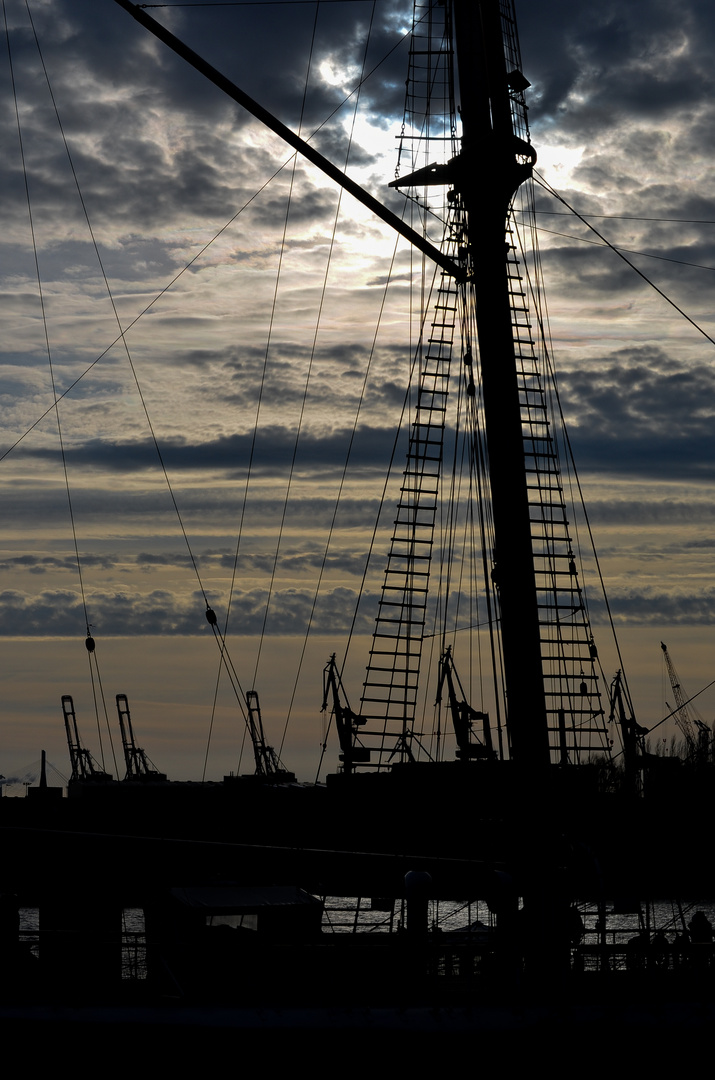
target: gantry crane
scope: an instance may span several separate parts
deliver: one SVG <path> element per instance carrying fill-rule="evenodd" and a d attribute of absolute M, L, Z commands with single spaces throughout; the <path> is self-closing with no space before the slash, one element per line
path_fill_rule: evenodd
<path fill-rule="evenodd" d="M 63 695 L 61 699 L 72 772 L 71 781 L 85 781 L 104 782 L 113 780 L 111 775 L 103 770 L 92 756 L 89 750 L 82 746 L 79 735 L 72 695 Z"/>
<path fill-rule="evenodd" d="M 166 781 L 167 775 L 161 773 L 155 768 L 143 749 L 136 747 L 127 697 L 125 694 L 116 694 L 116 701 L 124 755 L 126 766 L 125 782 L 131 780 L 143 782 Z"/>
<path fill-rule="evenodd" d="M 661 647 L 675 701 L 675 708 L 673 712 L 676 723 L 685 739 L 689 760 L 707 761 L 710 749 L 711 733 L 707 725 L 697 714 L 695 710 L 688 708 L 688 700 L 682 689 L 680 681 L 666 645 L 661 641 Z"/>

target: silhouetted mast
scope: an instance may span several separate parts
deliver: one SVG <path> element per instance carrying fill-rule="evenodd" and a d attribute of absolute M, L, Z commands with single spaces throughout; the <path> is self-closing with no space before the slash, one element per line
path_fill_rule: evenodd
<path fill-rule="evenodd" d="M 536 153 L 514 133 L 509 85 L 521 79 L 520 90 L 525 82 L 520 72 L 506 72 L 500 0 L 453 0 L 463 135 L 462 151 L 454 167 L 454 182 L 463 199 L 468 216 L 479 345 L 495 539 L 494 579 L 498 587 L 508 715 L 507 720 L 511 757 L 521 763 L 548 766 L 550 759 L 537 598 L 521 416 L 505 237 L 509 206 L 519 185 L 530 176 Z"/>
<path fill-rule="evenodd" d="M 452 11 L 461 103 L 462 149 L 451 161 L 396 180 L 391 186 L 408 187 L 416 183 L 451 184 L 463 206 L 466 219 L 467 286 L 475 306 L 494 531 L 494 559 L 492 578 L 498 588 L 510 755 L 516 762 L 531 766 L 548 765 L 551 760 L 531 521 L 522 420 L 523 390 L 521 399 L 516 355 L 529 328 L 520 326 L 514 311 L 514 258 L 510 259 L 506 238 L 510 205 L 519 186 L 531 176 L 536 151 L 514 128 L 514 113 L 521 109 L 523 134 L 527 134 L 522 92 L 529 84 L 520 71 L 506 69 L 505 46 L 507 32 L 516 43 L 516 31 L 511 0 L 452 0 Z"/>

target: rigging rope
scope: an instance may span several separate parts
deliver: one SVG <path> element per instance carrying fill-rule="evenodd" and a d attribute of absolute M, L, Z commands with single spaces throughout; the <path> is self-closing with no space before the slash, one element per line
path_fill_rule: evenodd
<path fill-rule="evenodd" d="M 523 235 L 514 219 L 534 313 L 539 329 L 539 339 L 543 353 L 543 369 L 547 387 L 551 417 L 560 419 L 560 425 L 553 424 L 552 432 L 559 459 L 559 469 L 563 485 L 565 471 L 569 492 L 568 504 L 573 512 L 572 520 L 568 521 L 568 528 L 574 530 L 572 543 L 579 561 L 579 575 L 574 578 L 578 606 L 583 622 L 582 626 L 590 636 L 589 661 L 597 667 L 605 693 L 610 703 L 609 684 L 593 640 L 579 524 L 574 508 L 579 505 L 587 522 L 588 518 L 575 459 L 570 448 L 569 436 L 561 404 L 553 356 L 553 346 L 547 301 L 543 286 L 543 267 L 536 220 L 535 184 L 531 182 L 520 190 L 525 204 L 518 211 L 528 219 L 524 224 L 531 237 L 530 251 L 533 262 L 533 274 L 530 268 Z M 600 715 L 600 692 L 596 681 L 592 686 L 593 692 L 588 698 L 589 708 L 593 709 L 589 723 Z M 600 577 L 599 561 L 593 536 L 589 528 L 590 549 Z M 613 624 L 611 630 L 613 642 L 623 670 L 618 639 Z M 601 736 L 606 754 L 610 756 L 611 750 L 604 726 Z M 601 576 L 601 591 L 607 608 L 609 602 Z M 625 675 L 623 675 L 624 689 L 628 693 Z M 578 500 L 574 495 L 574 482 L 579 496 Z M 574 748 L 578 759 L 579 749 L 576 744 Z M 568 688 L 568 676 L 563 672 L 566 683 Z M 566 492 L 562 487 L 562 495 L 565 499 Z M 555 578 L 552 588 L 557 589 Z M 567 663 L 562 653 L 562 663 Z M 558 452 L 563 444 L 563 453 Z M 585 674 L 581 666 L 581 677 Z"/>
<path fill-rule="evenodd" d="M 123 328 L 119 319 L 89 219 L 46 69 L 33 23 L 33 31 L 53 105 L 84 214 L 119 329 L 119 335 L 60 395 L 55 394 L 56 401 L 0 456 L 0 461 L 10 454 L 29 433 L 56 407 L 57 403 L 73 390 L 78 384 L 111 349 L 114 345 L 121 341 L 124 347 L 145 414 L 155 448 L 198 582 L 207 607 L 207 613 L 211 611 L 206 594 L 168 475 L 133 363 L 126 339 L 126 334 L 203 254 L 217 239 L 291 161 L 295 164 L 295 155 L 291 155 L 275 172 L 174 277 L 169 281 L 134 319 Z M 357 85 L 333 110 L 310 136 L 311 140 L 352 96 L 359 95 L 360 89 L 367 78 L 383 64 L 408 35 L 404 35 L 366 75 L 364 62 L 361 79 Z M 220 661 L 228 668 L 225 652 L 225 641 L 213 623 L 212 630 L 217 637 L 222 654 Z M 90 664 L 93 655 L 96 664 L 96 653 L 90 653 Z M 28 14 L 32 23 L 32 17 L 28 6 Z M 103 690 L 101 696 L 104 703 Z M 106 702 L 104 708 L 106 718 Z"/>
<path fill-rule="evenodd" d="M 365 396 L 380 329 L 389 287 L 391 282 L 400 236 L 396 236 L 391 260 L 387 275 L 367 363 L 337 493 L 317 581 L 313 594 L 313 598 L 288 708 L 286 720 L 280 745 L 281 753 L 284 744 L 295 698 L 309 637 L 312 630 L 313 621 L 336 523 L 340 503 L 344 487 L 361 411 Z M 319 776 L 322 759 L 322 754 L 317 773 Z"/>
<path fill-rule="evenodd" d="M 601 248 L 608 246 L 619 252 L 624 252 L 688 267 L 711 271 L 715 271 L 715 266 L 697 263 L 648 252 L 622 247 L 621 245 L 607 244 L 555 230 L 546 228 L 542 226 L 535 226 L 537 231 L 574 240 L 578 242 L 587 244 Z M 544 213 L 539 210 L 539 214 Z"/>
<path fill-rule="evenodd" d="M 550 386 L 560 423 L 560 430 L 566 451 L 566 463 L 568 467 L 569 487 L 575 482 L 579 503 L 589 539 L 589 547 L 593 557 L 601 592 L 609 621 L 609 626 L 619 665 L 625 692 L 630 702 L 630 688 L 607 592 L 586 503 L 563 409 L 553 361 L 553 342 L 545 297 L 539 293 L 538 301 L 533 292 L 533 283 L 529 277 L 529 283 L 534 301 L 534 308 L 543 344 L 545 360 L 550 376 Z M 539 230 L 533 223 L 531 228 L 534 233 L 533 249 L 536 262 L 541 265 L 541 253 L 536 234 Z M 598 666 L 605 691 L 610 701 L 610 685 L 598 656 Z M 574 520 L 577 547 L 583 576 L 583 563 L 578 535 L 578 521 Z M 587 590 L 584 582 L 582 586 L 583 601 L 587 611 Z M 577 501 L 572 494 L 571 503 L 575 506 Z M 532 198 L 532 216 L 536 215 Z M 537 276 L 541 281 L 541 272 Z"/>
<path fill-rule="evenodd" d="M 218 629 L 202 580 L 168 473 L 126 338 L 126 332 L 122 325 L 79 182 L 50 80 L 30 10 L 28 0 L 24 0 L 53 108 L 85 221 L 119 332 L 117 341 L 121 340 L 145 415 L 146 420 L 164 478 L 200 589 L 206 605 L 206 614 L 220 649 L 221 658 L 231 678 L 232 673 L 238 683 L 233 664 L 227 656 L 225 642 Z M 90 628 L 86 607 L 79 555 L 70 500 L 70 509 L 85 617 L 87 628 L 87 647 L 98 728 L 99 732 L 99 718 L 92 666 L 94 660 L 102 703 L 116 771 L 117 764 L 101 678 L 93 638 L 90 633 Z M 57 419 L 69 500 L 69 486 L 58 411 Z M 104 769 L 104 755 L 100 730 L 100 747 Z M 49 357 L 49 340 L 45 323 L 45 329 Z M 43 302 L 43 321 L 45 320 Z M 54 391 L 54 374 L 52 379 Z"/>
<path fill-rule="evenodd" d="M 199 250 L 129 323 L 125 327 L 123 332 L 118 335 L 58 397 L 58 402 L 64 399 L 123 338 L 154 306 L 173 286 L 205 253 L 251 204 L 290 163 L 295 155 L 292 155 L 272 174 L 236 212 Z M 53 404 L 46 410 L 25 430 L 21 436 L 0 455 L 0 463 L 54 410 Z"/>
<path fill-rule="evenodd" d="M 224 638 L 228 630 L 235 585 L 249 491 L 251 480 L 262 404 L 273 334 L 289 221 L 298 160 L 298 153 L 292 155 L 292 166 L 276 275 L 257 401 L 256 410 L 239 521 L 224 627 Z M 298 133 L 302 131 L 303 122 L 317 29 L 319 4 L 316 4 L 313 26 L 301 106 Z M 205 777 L 217 703 L 220 682 L 221 664 L 219 664 L 216 681 L 202 779 Z M 242 741 L 238 765 L 240 771 L 245 741 L 245 737 Z M 252 687 L 255 688 L 256 676 L 255 672 Z"/>
<path fill-rule="evenodd" d="M 254 687 L 257 678 L 277 569 L 279 556 L 296 462 L 303 421 L 321 325 L 321 319 L 326 295 L 342 201 L 343 189 L 340 188 L 333 222 L 333 226 L 324 275 L 305 384 L 292 456 L 273 565 L 254 671 L 253 683 Z M 375 10 L 375 0 L 373 0 L 370 19 L 367 31 L 360 79 L 345 156 L 345 169 L 349 162 L 360 95 L 360 89 L 363 84 Z"/>
<path fill-rule="evenodd" d="M 671 306 L 709 342 L 715 346 L 715 340 L 693 319 L 681 308 L 643 272 L 623 254 L 621 250 L 612 244 L 584 217 L 579 213 L 534 169 L 534 176 L 541 187 L 564 205 L 606 245 Z"/>
<path fill-rule="evenodd" d="M 643 221 L 675 223 L 702 224 L 715 225 L 715 220 L 707 219 L 687 219 L 664 216 L 644 216 L 589 213 L 588 217 L 601 219 Z M 539 209 L 538 215 L 561 216 L 572 217 L 572 211 L 550 211 Z"/>
<path fill-rule="evenodd" d="M 99 666 L 90 632 L 90 627 L 72 496 L 60 414 L 52 351 L 50 341 L 44 293 L 40 268 L 32 206 L 17 95 L 5 0 L 2 0 L 3 16 L 16 123 L 34 262 L 45 344 L 48 362 L 67 501 L 81 599 L 88 643 L 92 641 L 92 648 L 87 648 L 100 751 L 104 769 L 104 751 L 92 660 L 96 671 L 113 757 L 114 749 L 107 713 Z M 26 0 L 26 8 L 34 34 L 34 23 Z M 44 62 L 35 34 L 35 40 L 46 77 Z"/>
<path fill-rule="evenodd" d="M 295 154 L 291 154 L 225 223 L 130 322 L 124 328 L 124 334 L 134 327 L 173 286 L 203 255 L 211 246 L 263 192 L 295 158 Z M 398 41 L 362 79 L 334 108 L 305 140 L 310 143 L 329 122 L 360 89 L 364 83 L 376 72 L 410 35 L 408 30 Z M 120 333 L 96 358 L 59 396 L 58 402 L 68 395 L 111 350 L 123 338 Z M 23 434 L 0 455 L 0 463 L 23 441 L 54 408 L 53 404 L 46 410 L 27 428 Z"/>

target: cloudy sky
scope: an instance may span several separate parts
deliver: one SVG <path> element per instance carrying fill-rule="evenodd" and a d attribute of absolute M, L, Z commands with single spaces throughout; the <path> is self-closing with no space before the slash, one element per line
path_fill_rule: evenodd
<path fill-rule="evenodd" d="M 238 535 L 241 539 L 228 644 L 243 686 L 259 690 L 269 741 L 279 745 L 290 712 L 283 757 L 304 779 L 315 775 L 321 739 L 321 670 L 330 654 L 345 647 L 410 363 L 408 283 L 414 273 L 407 246 L 336 189 L 151 36 L 111 0 L 29 0 L 39 52 L 24 0 L 5 0 L 15 90 L 5 45 L 2 61 L 0 307 L 0 401 L 2 405 L 0 624 L 5 660 L 0 701 L 0 772 L 17 776 L 46 748 L 53 764 L 67 774 L 59 695 L 73 693 L 83 738 L 99 757 L 99 739 L 84 642 L 86 617 L 92 625 L 107 708 L 114 728 L 114 694 L 127 693 L 137 735 L 156 765 L 177 779 L 202 776 L 211 722 L 219 656 L 204 614 L 206 596 L 224 622 Z M 540 236 L 560 389 L 641 723 L 652 726 L 663 713 L 661 638 L 668 642 L 686 690 L 694 692 L 715 677 L 713 344 L 543 189 L 538 194 Z M 715 271 L 715 99 L 712 66 L 715 13 L 705 1 L 603 3 L 552 0 L 517 5 L 538 172 L 706 333 L 715 338 L 712 297 Z M 388 191 L 402 115 L 410 5 L 397 0 L 335 3 L 167 6 L 149 11 L 292 128 L 313 133 L 320 150 L 343 168 L 350 139 L 349 173 L 399 210 L 400 196 Z M 213 780 L 238 767 L 243 725 L 225 679 L 220 686 L 205 775 Z M 73 386 L 59 407 L 87 614 L 82 602 L 53 402 L 52 377 L 59 394 Z M 359 617 L 348 669 L 356 704 L 367 652 L 368 615 Z M 52 367 L 48 361 L 14 99 L 17 105 Z M 345 453 L 357 416 L 357 431 L 339 510 L 333 520 Z M 196 565 L 192 562 L 154 444 L 156 437 Z M 326 545 L 328 553 L 304 657 L 300 658 Z M 711 721 L 715 697 L 702 696 L 699 709 Z M 101 732 L 106 765 L 114 772 L 106 731 Z M 611 675 L 618 663 L 607 643 L 605 666 Z M 352 108 L 362 67 L 371 72 Z M 291 499 L 283 517 L 292 461 Z"/>

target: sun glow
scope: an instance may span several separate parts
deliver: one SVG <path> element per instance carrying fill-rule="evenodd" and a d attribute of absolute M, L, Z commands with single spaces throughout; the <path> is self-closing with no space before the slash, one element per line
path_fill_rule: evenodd
<path fill-rule="evenodd" d="M 585 145 L 575 147 L 556 144 L 542 144 L 537 146 L 537 168 L 545 177 L 548 181 L 558 188 L 570 186 L 575 171 L 582 161 L 586 149 Z"/>

